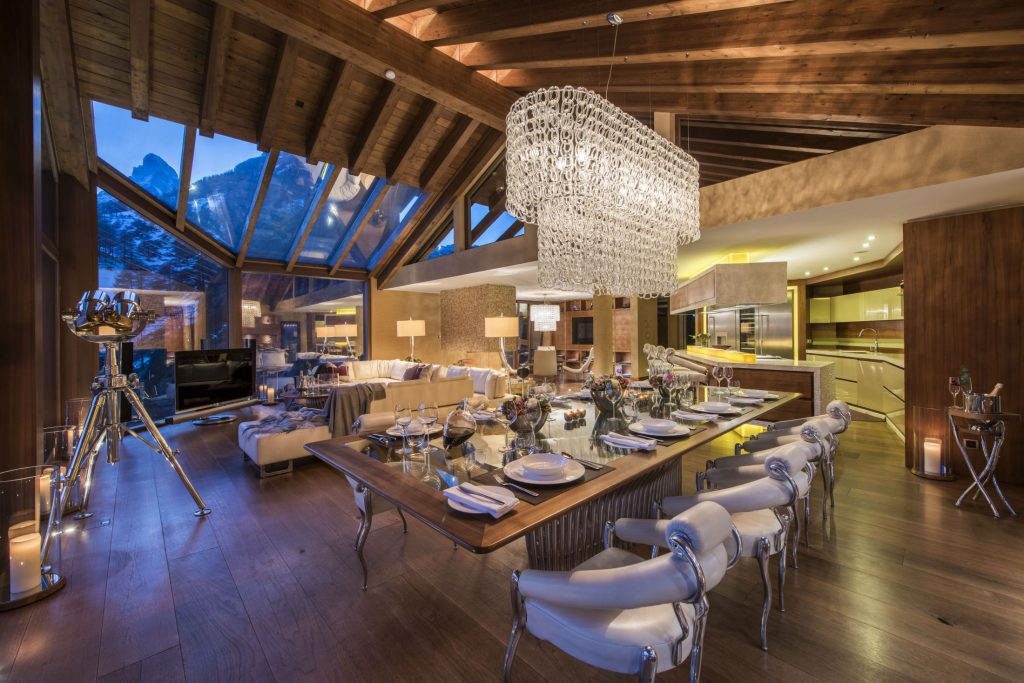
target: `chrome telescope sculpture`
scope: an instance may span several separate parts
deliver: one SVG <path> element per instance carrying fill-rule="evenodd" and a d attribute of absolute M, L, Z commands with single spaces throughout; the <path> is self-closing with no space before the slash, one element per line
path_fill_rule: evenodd
<path fill-rule="evenodd" d="M 208 515 L 210 510 L 183 470 L 177 458 L 179 452 L 172 449 L 156 427 L 135 390 L 139 383 L 137 374 L 123 375 L 119 363 L 119 344 L 138 336 L 156 317 L 156 312 L 144 309 L 136 292 L 125 290 L 112 296 L 100 290 L 86 291 L 75 308 L 65 312 L 61 317 L 73 334 L 83 340 L 103 345 L 106 352 L 103 370 L 93 381 L 91 388 L 93 397 L 85 422 L 82 435 L 77 444 L 65 477 L 60 480 L 60 510 L 67 506 L 71 482 L 77 481 L 86 460 L 98 452 L 101 444 L 106 445 L 107 463 L 119 462 L 119 446 L 123 434 L 128 433 L 164 457 L 175 471 L 197 505 L 196 516 Z M 120 398 L 125 396 L 151 437 L 151 441 L 123 424 L 120 415 Z M 80 516 L 88 516 L 87 509 L 91 486 L 86 486 Z M 45 562 L 51 534 L 43 536 L 41 555 Z M 56 505 L 52 505 L 48 529 L 54 525 Z M 87 477 L 89 483 L 92 479 L 91 473 L 96 461 L 93 456 Z"/>

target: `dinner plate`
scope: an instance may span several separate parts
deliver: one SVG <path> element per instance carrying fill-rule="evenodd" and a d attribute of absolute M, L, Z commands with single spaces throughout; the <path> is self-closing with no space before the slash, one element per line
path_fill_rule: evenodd
<path fill-rule="evenodd" d="M 557 485 L 569 483 L 579 480 L 585 475 L 586 469 L 581 463 L 569 459 L 561 476 L 557 478 L 541 478 L 533 477 L 526 473 L 521 465 L 516 460 L 503 467 L 504 474 L 519 483 L 538 485 Z"/>
<path fill-rule="evenodd" d="M 678 438 L 689 435 L 691 429 L 678 423 L 671 432 L 660 432 L 646 431 L 640 423 L 633 423 L 628 426 L 629 431 L 642 436 L 657 438 Z"/>
<path fill-rule="evenodd" d="M 732 405 L 725 409 L 704 407 L 706 406 L 703 404 L 697 404 L 692 407 L 695 410 L 702 413 L 724 415 L 730 415 L 734 416 L 742 414 L 742 411 Z"/>
<path fill-rule="evenodd" d="M 710 421 L 713 419 L 706 414 L 683 411 L 675 411 L 672 417 L 677 417 L 690 422 L 705 423 Z"/>
<path fill-rule="evenodd" d="M 511 502 L 517 498 L 510 490 L 503 487 L 488 485 L 474 484 L 474 486 L 484 490 L 488 496 Z M 489 512 L 469 507 L 456 500 L 450 498 L 446 498 L 448 504 L 452 509 L 466 514 L 481 515 L 489 515 Z"/>
<path fill-rule="evenodd" d="M 391 436 L 399 437 L 403 436 L 401 428 L 397 425 L 393 425 L 386 430 L 386 433 Z M 430 429 L 428 433 L 433 436 L 443 431 L 443 426 L 435 423 Z M 407 435 L 410 436 L 418 436 L 422 435 L 423 431 L 409 431 Z"/>
<path fill-rule="evenodd" d="M 737 396 L 731 396 L 728 401 L 732 404 L 743 405 L 758 406 L 763 405 L 763 399 L 761 398 Z"/>
<path fill-rule="evenodd" d="M 518 464 L 523 468 L 523 472 L 534 479 L 538 479 L 552 481 L 561 479 L 569 459 L 565 455 L 558 453 L 545 453 L 537 452 L 518 459 Z"/>
<path fill-rule="evenodd" d="M 769 391 L 753 389 L 741 389 L 737 394 L 742 397 L 762 399 L 777 399 L 778 395 Z"/>

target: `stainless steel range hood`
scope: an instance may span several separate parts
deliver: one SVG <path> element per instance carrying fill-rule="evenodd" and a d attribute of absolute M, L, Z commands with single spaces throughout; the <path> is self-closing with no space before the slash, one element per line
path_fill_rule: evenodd
<path fill-rule="evenodd" d="M 705 307 L 745 306 L 763 304 L 782 304 L 787 302 L 787 265 L 784 261 L 746 264 L 717 264 L 683 284 L 672 293 L 670 301 L 670 313 L 677 314 Z"/>

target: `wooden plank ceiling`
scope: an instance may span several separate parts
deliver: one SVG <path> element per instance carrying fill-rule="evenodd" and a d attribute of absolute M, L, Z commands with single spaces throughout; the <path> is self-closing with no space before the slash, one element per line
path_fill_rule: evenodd
<path fill-rule="evenodd" d="M 217 133 L 255 142 L 263 149 L 290 152 L 425 189 L 432 195 L 388 251 L 379 268 L 391 273 L 413 253 L 453 200 L 501 145 L 506 111 L 520 93 L 541 87 L 570 84 L 591 87 L 647 122 L 655 111 L 679 113 L 680 141 L 702 163 L 702 184 L 712 183 L 934 124 L 1024 126 L 1024 4 L 1019 0 L 661 0 L 521 0 L 216 0 L 67 0 L 78 96 L 121 106 L 141 118 L 156 116 L 195 127 L 202 136 Z M 604 18 L 609 9 L 626 19 L 617 34 Z"/>

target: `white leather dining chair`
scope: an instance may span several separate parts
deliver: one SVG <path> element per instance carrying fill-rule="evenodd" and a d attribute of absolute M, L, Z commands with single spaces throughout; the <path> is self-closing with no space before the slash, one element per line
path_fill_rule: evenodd
<path fill-rule="evenodd" d="M 557 378 L 558 373 L 557 354 L 555 347 L 538 347 L 534 352 L 532 373 L 533 377 L 548 378 Z"/>
<path fill-rule="evenodd" d="M 703 640 L 708 609 L 707 591 L 716 586 L 737 557 L 738 546 L 730 515 L 718 504 L 701 502 L 670 520 L 620 520 L 606 528 L 605 550 L 570 571 L 525 570 L 513 572 L 511 580 L 513 624 L 504 663 L 505 682 L 511 681 L 511 669 L 520 638 L 524 631 L 599 669 L 636 675 L 642 683 L 654 682 L 656 674 L 680 666 L 689 658 L 689 677 L 692 682 L 699 680 Z M 633 543 L 659 543 L 672 552 L 647 560 L 613 545 L 614 538 Z M 732 547 L 731 559 L 726 544 Z"/>
<path fill-rule="evenodd" d="M 767 457 L 762 470 L 765 476 L 755 481 L 724 489 L 700 492 L 695 495 L 669 497 L 660 502 L 660 511 L 669 516 L 675 516 L 703 502 L 716 502 L 731 513 L 733 523 L 741 536 L 741 556 L 757 558 L 763 584 L 763 601 L 760 628 L 760 642 L 762 650 L 767 650 L 767 622 L 771 605 L 772 592 L 768 565 L 771 555 L 778 555 L 779 612 L 784 611 L 784 590 L 788 534 L 794 515 L 795 501 L 810 488 L 810 474 L 806 459 L 797 450 L 787 449 L 772 454 Z"/>

